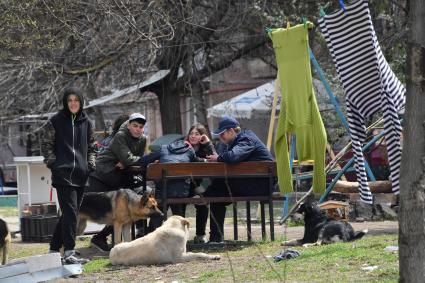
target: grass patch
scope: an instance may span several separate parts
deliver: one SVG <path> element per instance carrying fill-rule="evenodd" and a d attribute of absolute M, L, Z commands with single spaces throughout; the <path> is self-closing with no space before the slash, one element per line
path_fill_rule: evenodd
<path fill-rule="evenodd" d="M 348 282 L 352 281 L 375 282 L 398 282 L 398 255 L 385 252 L 384 248 L 389 245 L 397 245 L 397 235 L 367 237 L 359 241 L 348 243 L 341 243 L 317 247 L 304 248 L 300 247 L 295 248 L 301 252 L 301 256 L 292 260 L 275 263 L 272 258 L 265 258 L 260 254 L 269 255 L 274 255 L 282 248 L 276 243 L 263 243 L 236 251 L 228 252 L 233 262 L 234 275 L 237 281 L 245 282 L 260 281 L 280 281 L 285 279 L 289 282 Z M 232 279 L 230 268 L 211 270 L 200 273 L 197 282 L 207 282 L 212 280 L 220 282 L 226 282 Z M 376 270 L 369 272 L 361 270 L 363 265 L 378 266 Z M 222 260 L 228 264 L 228 259 L 224 255 Z"/>
<path fill-rule="evenodd" d="M 397 282 L 399 277 L 398 272 L 398 254 L 389 253 L 384 251 L 385 246 L 397 245 L 397 235 L 368 236 L 356 242 L 334 244 L 308 248 L 296 247 L 301 253 L 299 257 L 288 261 L 274 262 L 272 256 L 276 255 L 282 248 L 279 241 L 271 242 L 258 242 L 252 245 L 246 245 L 225 250 L 221 249 L 204 251 L 213 254 L 221 254 L 221 261 L 202 261 L 168 265 L 127 267 L 113 267 L 108 258 L 95 256 L 91 261 L 84 266 L 84 272 L 79 280 L 93 282 L 107 280 L 126 282 L 151 282 L 162 280 L 169 282 L 174 280 L 184 282 L 230 282 L 235 278 L 237 282 L 280 282 L 285 280 L 288 282 Z M 23 257 L 47 252 L 48 244 L 29 244 L 21 243 L 15 245 L 11 252 L 11 258 Z M 89 245 L 89 239 L 77 240 L 77 249 L 85 250 Z M 362 270 L 363 265 L 378 266 L 376 270 L 368 272 Z M 230 266 L 234 269 L 232 274 Z"/>
<path fill-rule="evenodd" d="M 91 261 L 84 265 L 84 272 L 89 273 L 96 273 L 101 271 L 105 269 L 105 270 L 111 268 L 112 266 L 109 259 L 105 258 L 101 258 L 99 259 L 95 259 Z"/>
<path fill-rule="evenodd" d="M 17 217 L 19 213 L 18 214 L 18 209 L 17 207 L 13 207 L 3 206 L 5 207 L 0 207 L 0 217 L 12 217 L 16 216 Z"/>
<path fill-rule="evenodd" d="M 9 258 L 10 260 L 20 258 L 36 255 L 48 253 L 48 248 L 49 247 L 44 244 L 23 244 L 21 245 L 15 245 L 10 251 Z"/>

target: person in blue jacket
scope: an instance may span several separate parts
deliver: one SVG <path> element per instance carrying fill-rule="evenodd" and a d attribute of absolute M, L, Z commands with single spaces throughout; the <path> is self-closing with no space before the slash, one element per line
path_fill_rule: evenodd
<path fill-rule="evenodd" d="M 212 133 L 216 136 L 219 136 L 220 140 L 225 146 L 221 147 L 221 150 L 217 149 L 217 153 L 207 156 L 208 162 L 215 162 L 236 163 L 250 161 L 272 161 L 273 158 L 270 152 L 261 140 L 250 130 L 241 130 L 239 122 L 235 118 L 228 116 L 224 116 L 219 122 L 219 127 Z M 223 179 L 215 179 L 205 194 L 207 196 L 249 196 L 268 195 L 269 191 L 268 182 L 268 178 L 263 178 L 251 179 L 230 179 L 227 186 Z M 224 221 L 226 212 L 226 206 L 230 203 L 212 203 L 210 206 L 210 243 L 223 242 Z"/>

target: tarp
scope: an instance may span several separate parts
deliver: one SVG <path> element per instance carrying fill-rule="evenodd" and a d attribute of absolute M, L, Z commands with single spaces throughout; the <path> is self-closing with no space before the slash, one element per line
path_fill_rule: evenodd
<path fill-rule="evenodd" d="M 272 101 L 273 103 L 274 85 L 274 80 L 273 80 L 249 91 L 239 95 L 231 99 L 218 104 L 208 109 L 208 117 L 221 117 L 224 115 L 229 115 L 238 118 L 243 118 L 250 119 L 254 111 L 263 112 L 267 111 L 271 111 Z M 277 110 L 279 108 L 280 102 L 278 104 Z"/>
<path fill-rule="evenodd" d="M 116 99 L 125 95 L 133 92 L 144 87 L 152 84 L 164 78 L 170 71 L 168 70 L 160 70 L 156 72 L 146 80 L 138 84 L 122 89 L 116 90 L 116 89 L 111 91 L 113 92 L 109 95 L 103 96 L 99 98 L 92 100 L 85 104 L 84 109 L 90 108 L 96 106 L 101 105 L 112 100 Z"/>
<path fill-rule="evenodd" d="M 273 80 L 249 91 L 241 94 L 233 98 L 208 108 L 208 117 L 221 117 L 224 115 L 229 115 L 238 118 L 250 119 L 254 112 L 265 113 L 270 114 L 272 106 L 274 91 L 274 80 Z M 313 79 L 313 84 L 320 112 L 334 109 L 329 100 L 327 93 L 323 84 L 319 79 Z M 276 109 L 278 113 L 280 109 L 280 94 L 279 96 L 278 103 Z"/>

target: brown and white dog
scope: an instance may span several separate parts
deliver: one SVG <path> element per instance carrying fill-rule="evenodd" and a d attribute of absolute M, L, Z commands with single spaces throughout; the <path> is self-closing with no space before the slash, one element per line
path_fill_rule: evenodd
<path fill-rule="evenodd" d="M 6 222 L 2 219 L 0 217 L 0 253 L 2 253 L 2 260 L 1 262 L 3 266 L 7 263 L 9 250 L 10 250 L 11 239 L 11 235 Z"/>
<path fill-rule="evenodd" d="M 109 257 L 113 265 L 147 265 L 185 262 L 195 260 L 216 260 L 220 259 L 220 255 L 210 255 L 203 253 L 198 253 L 186 252 L 186 245 L 189 235 L 189 222 L 184 218 L 180 216 L 171 216 L 168 220 L 164 222 L 162 226 L 158 228 L 153 232 L 143 237 L 130 242 L 118 244 L 111 251 Z"/>
<path fill-rule="evenodd" d="M 131 224 L 137 220 L 146 219 L 152 216 L 162 216 L 163 214 L 159 208 L 157 203 L 153 195 L 147 193 L 140 195 L 129 189 L 121 189 L 116 191 L 97 193 L 85 193 L 79 212 L 78 221 L 77 234 L 80 235 L 84 232 L 88 220 L 100 224 L 113 225 L 114 229 L 114 244 L 120 243 L 123 239 L 127 242 L 131 241 Z"/>

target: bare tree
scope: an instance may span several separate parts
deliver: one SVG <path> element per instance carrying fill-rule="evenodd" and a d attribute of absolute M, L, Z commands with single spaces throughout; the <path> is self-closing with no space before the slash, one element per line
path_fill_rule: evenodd
<path fill-rule="evenodd" d="M 405 136 L 402 158 L 399 223 L 399 250 L 400 282 L 423 282 L 425 273 L 425 110 L 425 2 L 420 0 L 410 0 L 409 27 L 409 32 L 407 62 L 407 86 L 406 123 L 404 128 Z"/>
<path fill-rule="evenodd" d="M 1 116 L 6 116 L 48 112 L 55 110 L 60 103 L 60 94 L 65 86 L 74 83 L 87 90 L 91 99 L 96 98 L 97 93 L 107 94 L 114 86 L 123 87 L 134 82 L 136 77 L 140 81 L 156 69 L 153 63 L 159 39 L 165 40 L 173 37 L 172 23 L 168 21 L 168 17 L 148 1 L 94 0 L 85 1 L 45 0 L 25 0 L 21 1 L 1 1 L 0 6 L 1 13 L 0 22 L 2 35 L 0 41 L 0 64 L 1 68 L 0 83 L 0 103 L 5 106 Z"/>
<path fill-rule="evenodd" d="M 338 6 L 337 1 L 235 0 L 226 1 L 186 0 L 137 1 L 133 0 L 12 0 L 0 2 L 0 93 L 0 117 L 12 118 L 25 114 L 34 114 L 56 111 L 60 103 L 60 94 L 66 85 L 77 84 L 86 91 L 89 99 L 108 94 L 113 88 L 121 88 L 144 80 L 157 70 L 166 69 L 170 71 L 166 77 L 148 89 L 157 93 L 160 103 L 164 132 L 181 132 L 181 117 L 178 105 L 182 94 L 194 95 L 195 107 L 204 107 L 202 93 L 207 87 L 203 82 L 204 78 L 230 65 L 234 60 L 254 54 L 270 64 L 274 64 L 273 50 L 263 29 L 268 26 L 273 27 L 283 26 L 288 20 L 293 24 L 301 22 L 303 17 L 316 22 L 319 7 L 324 6 L 330 11 Z M 393 33 L 399 36 L 394 44 L 382 44 L 391 48 L 397 48 L 403 33 L 400 28 L 398 2 L 405 1 L 370 1 L 377 11 L 381 10 L 391 24 L 387 38 L 394 38 Z M 197 112 L 200 121 L 206 121 L 204 108 Z M 98 127 L 102 127 L 102 113 L 96 113 Z M 316 46 L 313 35 L 311 41 L 314 49 L 320 49 L 320 42 Z"/>

